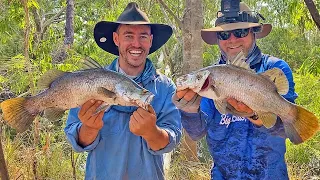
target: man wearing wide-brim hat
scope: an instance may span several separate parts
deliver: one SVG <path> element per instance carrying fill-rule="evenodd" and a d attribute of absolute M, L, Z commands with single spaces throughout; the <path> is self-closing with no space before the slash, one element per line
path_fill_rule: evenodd
<path fill-rule="evenodd" d="M 89 152 L 86 165 L 86 172 L 85 179 L 91 179 L 104 180 L 108 179 L 117 180 L 146 180 L 155 179 L 160 180 L 164 179 L 163 162 L 163 154 L 172 150 L 179 143 L 181 135 L 181 121 L 179 111 L 171 101 L 173 95 L 175 91 L 175 87 L 172 81 L 164 75 L 158 74 L 150 59 L 146 57 L 157 50 L 166 43 L 172 34 L 172 29 L 169 25 L 151 23 L 145 13 L 141 11 L 136 3 L 133 2 L 128 4 L 117 20 L 116 22 L 101 21 L 97 23 L 94 29 L 94 38 L 98 46 L 107 52 L 119 56 L 111 64 L 106 67 L 107 69 L 119 72 L 128 76 L 155 95 L 151 103 L 152 107 L 148 107 L 148 111 L 141 108 L 130 106 L 112 106 L 103 113 L 95 114 L 96 109 L 101 105 L 101 101 L 88 101 L 81 108 L 71 109 L 69 115 L 65 131 L 68 138 L 74 149 L 79 152 L 87 151 Z"/>
<path fill-rule="evenodd" d="M 288 174 L 284 156 L 286 151 L 284 127 L 282 121 L 278 118 L 274 126 L 268 129 L 264 127 L 260 118 L 251 108 L 231 97 L 227 98 L 227 114 L 221 114 L 217 109 L 222 107 L 216 107 L 213 100 L 206 98 L 199 98 L 199 95 L 189 89 L 186 90 L 178 91 L 174 96 L 174 102 L 181 111 L 182 121 L 183 126 L 189 134 L 194 140 L 198 140 L 206 135 L 209 150 L 214 162 L 211 172 L 212 179 L 257 179 L 261 180 L 278 179 L 288 179 Z M 278 68 L 283 71 L 289 83 L 289 92 L 283 97 L 292 102 L 298 97 L 294 90 L 294 83 L 291 69 L 286 62 L 278 58 L 268 55 L 262 53 L 256 43 L 256 39 L 267 37 L 273 27 L 269 24 L 263 24 L 260 22 L 261 15 L 252 11 L 245 3 L 240 2 L 240 10 L 236 16 L 231 16 L 228 14 L 222 13 L 224 9 L 217 13 L 218 17 L 215 23 L 215 27 L 201 30 L 201 34 L 204 41 L 209 44 L 218 45 L 221 51 L 220 64 L 225 64 L 228 57 L 232 57 L 243 51 L 248 56 L 244 59 L 257 74 L 273 68 Z M 241 114 L 254 114 L 249 117 L 241 117 Z M 249 99 L 251 95 L 247 95 Z"/>

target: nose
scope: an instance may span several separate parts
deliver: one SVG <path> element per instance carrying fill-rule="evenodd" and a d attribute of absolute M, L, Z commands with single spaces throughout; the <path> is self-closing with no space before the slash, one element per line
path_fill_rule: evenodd
<path fill-rule="evenodd" d="M 227 40 L 232 41 L 234 41 L 238 39 L 237 36 L 236 38 L 232 32 L 231 35 L 229 39 Z"/>
<path fill-rule="evenodd" d="M 140 42 L 139 37 L 135 37 L 132 42 L 131 41 L 132 46 L 137 47 L 141 47 L 141 43 Z"/>

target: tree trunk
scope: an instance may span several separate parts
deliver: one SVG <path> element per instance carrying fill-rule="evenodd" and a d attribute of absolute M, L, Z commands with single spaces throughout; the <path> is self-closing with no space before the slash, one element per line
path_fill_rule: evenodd
<path fill-rule="evenodd" d="M 2 127 L 0 123 L 0 179 L 3 180 L 9 180 L 9 176 L 7 168 L 5 159 L 4 154 L 4 152 L 2 146 L 2 138 L 1 140 L 2 134 Z"/>
<path fill-rule="evenodd" d="M 182 23 L 183 45 L 183 57 L 182 74 L 190 73 L 190 72 L 203 67 L 203 60 L 202 55 L 203 51 L 202 44 L 202 40 L 200 31 L 203 27 L 203 12 L 202 1 L 196 0 L 186 0 L 186 7 L 185 12 Z M 185 136 L 182 145 L 186 151 L 186 157 L 190 160 L 198 160 L 197 155 L 197 143 L 193 141 L 185 131 L 183 131 Z"/>
<path fill-rule="evenodd" d="M 313 20 L 320 31 L 320 17 L 319 12 L 316 7 L 316 6 L 313 1 L 314 0 L 304 0 L 305 3 L 311 15 Z"/>
<path fill-rule="evenodd" d="M 72 45 L 74 41 L 74 9 L 74 0 L 67 0 L 66 20 L 65 31 L 65 35 L 64 44 L 70 47 L 70 45 Z"/>
<path fill-rule="evenodd" d="M 67 0 L 66 18 L 65 31 L 64 47 L 64 51 L 62 51 L 66 54 L 67 52 L 65 51 L 71 47 L 74 41 L 74 8 L 75 10 L 74 0 Z M 74 158 L 74 152 L 71 148 L 70 154 L 71 158 L 71 163 L 73 171 L 73 179 L 76 180 L 76 162 Z M 68 57 L 66 56 L 65 55 L 63 61 Z"/>
<path fill-rule="evenodd" d="M 68 57 L 67 51 L 70 49 L 74 41 L 74 9 L 75 7 L 74 0 L 67 0 L 66 3 L 67 3 L 66 12 L 66 17 L 65 32 L 65 36 L 63 45 L 58 46 L 52 56 L 52 63 L 55 64 L 62 64 Z"/>

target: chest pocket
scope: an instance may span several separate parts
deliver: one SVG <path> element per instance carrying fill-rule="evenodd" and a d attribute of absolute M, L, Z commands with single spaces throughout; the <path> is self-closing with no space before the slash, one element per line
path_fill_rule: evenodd
<path fill-rule="evenodd" d="M 105 113 L 103 119 L 104 124 L 101 130 L 101 134 L 103 137 L 116 134 L 120 132 L 121 128 L 123 125 L 123 123 L 125 120 L 126 115 L 124 113 L 120 113 L 117 111 L 110 108 Z M 130 119 L 126 120 L 129 121 L 129 120 Z"/>

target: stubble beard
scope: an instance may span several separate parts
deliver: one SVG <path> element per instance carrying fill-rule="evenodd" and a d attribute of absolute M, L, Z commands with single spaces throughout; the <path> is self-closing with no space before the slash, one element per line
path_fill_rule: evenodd
<path fill-rule="evenodd" d="M 137 65 L 130 62 L 128 56 L 127 55 L 127 51 L 123 52 L 121 50 L 120 54 L 123 59 L 125 62 L 125 63 L 134 68 L 137 68 L 142 66 L 144 62 L 144 61 Z"/>

